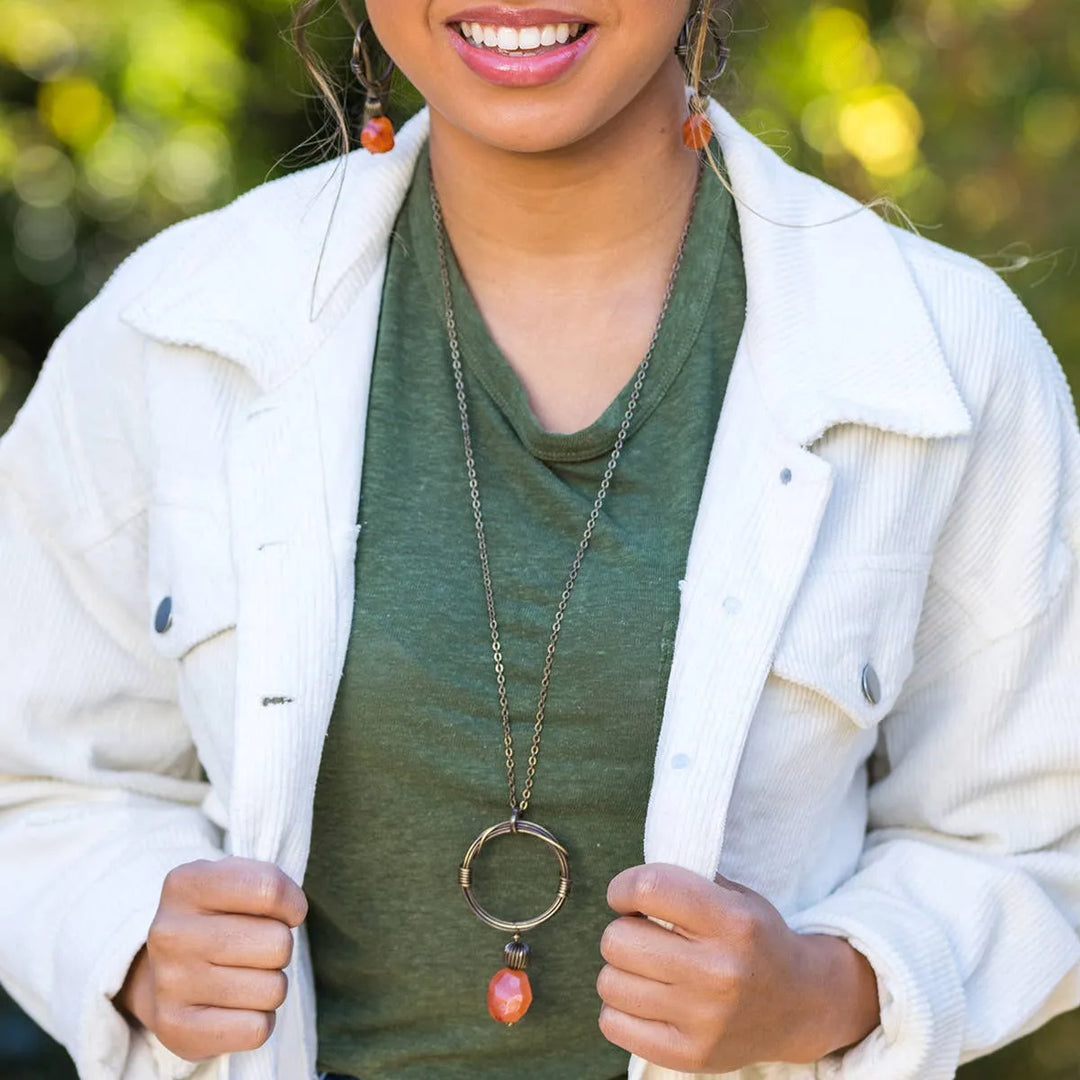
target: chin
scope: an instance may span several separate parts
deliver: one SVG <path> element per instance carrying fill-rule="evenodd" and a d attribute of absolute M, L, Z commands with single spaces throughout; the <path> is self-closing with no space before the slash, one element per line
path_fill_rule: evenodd
<path fill-rule="evenodd" d="M 436 91 L 428 100 L 432 108 L 434 122 L 490 148 L 512 153 L 539 155 L 571 151 L 587 142 L 594 145 L 602 140 L 603 134 L 618 127 L 627 114 L 629 103 L 622 99 L 626 95 L 597 93 L 591 89 L 587 92 L 554 94 L 543 100 L 477 103 L 476 99 L 447 98 Z"/>
<path fill-rule="evenodd" d="M 488 117 L 470 122 L 471 118 L 450 119 L 449 122 L 475 140 L 493 149 L 511 153 L 534 155 L 555 154 L 569 150 L 580 144 L 592 134 L 595 128 L 587 122 L 567 123 L 564 115 L 558 124 L 540 124 L 500 123 Z"/>

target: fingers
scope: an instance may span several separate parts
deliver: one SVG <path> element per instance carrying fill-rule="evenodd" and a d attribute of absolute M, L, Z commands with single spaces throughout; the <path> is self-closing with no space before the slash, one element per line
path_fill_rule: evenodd
<path fill-rule="evenodd" d="M 645 1019 L 627 1014 L 606 1003 L 602 1008 L 599 1019 L 599 1026 L 602 1033 L 609 1042 L 658 1066 L 670 1068 L 684 1068 L 692 1056 L 688 1040 L 673 1024 L 660 1020 Z"/>
<path fill-rule="evenodd" d="M 227 857 L 219 861 L 198 861 L 175 868 L 166 878 L 158 910 L 148 932 L 143 980 L 148 988 L 145 1023 L 170 1051 L 190 1061 L 201 1061 L 221 1054 L 248 1051 L 264 1044 L 274 1029 L 276 1012 L 285 1002 L 289 984 L 283 970 L 293 958 L 293 930 L 308 914 L 303 891 L 274 864 Z"/>
<path fill-rule="evenodd" d="M 202 955 L 209 963 L 230 967 L 281 970 L 287 967 L 291 960 L 294 946 L 293 934 L 284 923 L 268 918 L 238 915 L 206 915 L 200 922 L 200 934 L 202 938 Z"/>
<path fill-rule="evenodd" d="M 681 1010 L 678 1000 L 673 1000 L 673 988 L 669 985 L 607 965 L 601 971 L 597 980 L 597 992 L 604 1003 L 620 1011 L 640 1018 L 677 1023 Z"/>
<path fill-rule="evenodd" d="M 642 914 L 668 922 L 681 932 L 691 935 L 709 935 L 722 932 L 725 920 L 731 916 L 739 918 L 746 904 L 746 893 L 732 889 L 683 868 L 666 864 L 655 863 L 630 868 L 617 875 L 608 887 L 608 902 L 610 907 L 621 914 Z"/>
<path fill-rule="evenodd" d="M 664 929 L 646 919 L 634 916 L 625 916 L 615 920 L 606 927 L 601 938 L 600 951 L 605 961 L 618 969 L 664 983 L 669 983 L 692 977 L 695 970 L 694 944 L 680 935 Z"/>
<path fill-rule="evenodd" d="M 172 1052 L 189 1061 L 196 1062 L 210 1059 L 219 1055 L 257 1049 L 268 1040 L 276 1025 L 276 1013 L 269 1012 L 198 1006 L 186 1006 L 173 1010 L 165 1008 L 159 1012 L 155 1034 Z"/>
<path fill-rule="evenodd" d="M 199 861 L 183 865 L 173 870 L 166 879 L 163 895 L 176 902 L 201 911 L 242 914 L 276 919 L 291 928 L 299 926 L 307 916 L 308 905 L 304 893 L 296 883 L 273 864 L 252 860 L 229 857 L 216 862 Z"/>
<path fill-rule="evenodd" d="M 234 915 L 209 915 L 182 910 L 178 911 L 160 911 L 148 933 L 147 949 L 155 965 L 172 964 L 186 968 L 203 963 L 232 967 L 278 970 L 286 968 L 292 958 L 293 944 L 292 931 L 282 923 L 268 918 Z"/>
<path fill-rule="evenodd" d="M 219 1008 L 243 1011 L 274 1012 L 285 1002 L 288 989 L 288 979 L 284 972 L 206 965 L 195 981 L 195 990 L 187 1005 L 192 1007 Z"/>

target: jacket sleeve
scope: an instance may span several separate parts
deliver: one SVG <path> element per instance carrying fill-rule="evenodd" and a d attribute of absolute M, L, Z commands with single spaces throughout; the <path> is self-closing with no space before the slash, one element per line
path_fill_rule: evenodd
<path fill-rule="evenodd" d="M 0 980 L 15 1000 L 71 1053 L 84 1080 L 173 1075 L 178 1062 L 144 1032 L 137 1037 L 111 1002 L 146 936 L 167 871 L 187 861 L 221 856 L 219 831 L 199 809 L 207 788 L 177 701 L 175 667 L 152 650 L 146 583 L 146 496 L 149 470 L 142 370 L 142 339 L 115 317 L 129 274 L 118 277 L 68 326 L 51 351 L 39 380 L 0 446 L 0 881 Z"/>
<path fill-rule="evenodd" d="M 866 1040 L 817 1064 L 816 1076 L 856 1080 L 945 1080 L 965 1061 L 988 1053 L 1080 1003 L 1080 544 L 1080 435 L 1064 374 L 1041 334 L 1011 292 L 988 272 L 953 264 L 924 271 L 941 275 L 930 293 L 949 298 L 950 308 L 939 317 L 940 333 L 976 422 L 969 459 L 937 546 L 916 643 L 916 666 L 881 730 L 866 843 L 855 874 L 831 895 L 789 920 L 797 930 L 844 936 L 869 959 L 878 977 L 882 1023 Z"/>

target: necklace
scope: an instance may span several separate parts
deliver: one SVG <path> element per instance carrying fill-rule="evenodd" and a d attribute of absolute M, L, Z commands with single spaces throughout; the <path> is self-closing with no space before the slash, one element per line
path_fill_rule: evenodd
<path fill-rule="evenodd" d="M 551 674 L 557 645 L 568 604 L 615 473 L 672 298 L 700 190 L 701 171 L 699 167 L 698 181 L 648 350 L 636 372 L 624 416 L 556 610 L 543 665 L 525 781 L 519 798 L 506 683 L 477 474 L 475 466 L 459 341 L 449 273 L 448 246 L 441 203 L 432 176 L 430 190 L 445 308 L 445 319 L 461 425 L 466 469 L 491 636 L 494 669 L 504 738 L 505 759 L 509 791 L 510 818 L 481 831 L 467 851 L 458 870 L 458 880 L 470 909 L 486 925 L 513 936 L 502 952 L 505 966 L 494 975 L 488 986 L 487 1005 L 493 1020 L 510 1025 L 521 1019 L 532 1003 L 532 992 L 526 969 L 531 951 L 520 935 L 543 924 L 560 910 L 569 895 L 571 884 L 568 851 L 549 830 L 523 818 L 531 801 L 541 743 Z M 488 842 L 507 835 L 532 837 L 548 845 L 558 863 L 559 879 L 555 898 L 547 909 L 533 918 L 504 921 L 487 912 L 473 896 L 472 865 Z"/>

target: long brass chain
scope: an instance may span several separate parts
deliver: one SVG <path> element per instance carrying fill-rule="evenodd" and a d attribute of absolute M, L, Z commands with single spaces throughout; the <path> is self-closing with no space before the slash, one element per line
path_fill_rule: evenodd
<path fill-rule="evenodd" d="M 445 317 L 460 416 L 467 473 L 491 635 L 493 658 L 501 715 L 512 820 L 516 821 L 527 810 L 534 785 L 554 657 L 566 610 L 623 450 L 642 390 L 671 301 L 685 252 L 686 243 L 701 186 L 700 168 L 697 185 L 667 285 L 660 313 L 647 351 L 637 370 L 620 428 L 557 607 L 544 661 L 525 783 L 519 801 L 517 793 L 514 753 L 502 650 L 499 635 L 479 488 L 473 451 L 461 355 L 451 288 L 443 212 L 433 178 L 431 182 L 431 198 L 445 306 Z"/>

